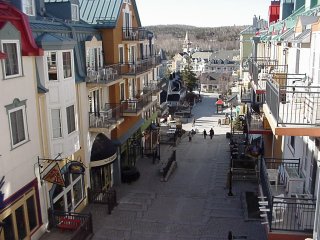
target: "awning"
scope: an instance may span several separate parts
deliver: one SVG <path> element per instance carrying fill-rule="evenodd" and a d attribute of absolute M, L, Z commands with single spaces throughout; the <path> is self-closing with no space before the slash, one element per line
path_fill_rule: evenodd
<path fill-rule="evenodd" d="M 224 105 L 224 103 L 221 99 L 218 99 L 217 103 L 216 101 L 216 105 Z"/>
<path fill-rule="evenodd" d="M 93 143 L 91 151 L 90 166 L 91 167 L 97 167 L 106 165 L 111 163 L 115 161 L 117 157 L 117 148 L 109 138 L 104 135 L 105 134 L 99 133 L 96 137 Z"/>

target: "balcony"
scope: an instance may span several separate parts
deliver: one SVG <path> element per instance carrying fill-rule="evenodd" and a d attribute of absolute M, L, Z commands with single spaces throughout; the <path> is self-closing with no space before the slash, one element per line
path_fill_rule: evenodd
<path fill-rule="evenodd" d="M 248 132 L 250 134 L 272 134 L 272 132 L 269 124 L 266 118 L 263 114 L 253 113 L 248 112 L 246 116 L 246 120 Z"/>
<path fill-rule="evenodd" d="M 151 57 L 149 58 L 136 61 L 138 62 L 133 63 L 129 63 L 121 64 L 121 74 L 127 76 L 136 76 L 145 72 L 149 71 L 153 68 L 155 63 L 154 58 L 155 57 Z"/>
<path fill-rule="evenodd" d="M 289 79 L 271 79 L 267 81 L 266 88 L 266 103 L 263 107 L 263 110 L 270 124 L 272 130 L 275 135 L 300 136 L 319 136 L 320 132 L 320 86 L 309 86 L 303 82 L 305 78 L 298 78 L 298 75 L 295 80 Z"/>
<path fill-rule="evenodd" d="M 125 41 L 141 41 L 148 40 L 148 39 L 153 37 L 153 34 L 148 31 L 144 28 L 142 28 L 124 27 L 122 30 L 122 40 Z"/>
<path fill-rule="evenodd" d="M 123 121 L 123 116 L 121 110 L 121 104 L 106 103 L 104 109 L 101 110 L 97 112 L 89 112 L 89 130 L 92 132 L 100 132 L 105 130 L 106 128 L 109 132 L 110 131 Z"/>
<path fill-rule="evenodd" d="M 290 234 L 303 233 L 308 234 L 312 233 L 315 215 L 316 200 L 311 195 L 303 193 L 304 178 L 302 178 L 299 171 L 300 167 L 300 159 L 283 159 L 265 158 L 267 159 L 262 159 L 260 167 L 260 177 L 263 194 L 259 201 L 261 214 L 265 221 L 261 224 L 269 224 L 269 231 L 275 233 L 278 231 L 287 231 L 290 236 Z"/>
<path fill-rule="evenodd" d="M 244 103 L 250 103 L 251 101 L 251 92 L 250 90 L 245 88 L 246 87 L 241 87 L 240 98 L 241 96 L 241 102 Z"/>
<path fill-rule="evenodd" d="M 123 114 L 123 116 L 136 116 L 140 115 L 145 108 L 149 108 L 147 107 L 152 104 L 153 100 L 152 93 L 152 91 L 145 91 L 147 92 L 142 91 L 138 91 L 135 98 L 122 101 L 121 104 L 121 111 Z"/>
<path fill-rule="evenodd" d="M 116 64 L 112 65 L 108 65 L 102 68 L 100 68 L 97 70 L 96 70 L 93 68 L 87 68 L 87 80 L 86 82 L 90 84 L 106 84 L 111 83 L 121 78 L 121 69 L 119 64 Z"/>
<path fill-rule="evenodd" d="M 250 58 L 249 61 L 249 71 L 252 81 L 254 81 L 256 84 L 260 78 L 266 78 L 269 74 L 286 73 L 288 72 L 288 66 L 286 65 L 280 65 L 278 64 L 278 60 L 272 60 L 269 58 Z"/>

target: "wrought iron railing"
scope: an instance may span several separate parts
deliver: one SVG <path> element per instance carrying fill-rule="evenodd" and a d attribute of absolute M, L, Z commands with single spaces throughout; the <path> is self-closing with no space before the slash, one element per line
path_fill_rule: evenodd
<path fill-rule="evenodd" d="M 146 40 L 153 36 L 153 34 L 149 32 L 144 28 L 138 27 L 140 28 L 134 27 L 123 27 L 122 32 L 122 40 L 127 41 L 139 41 Z"/>
<path fill-rule="evenodd" d="M 106 84 L 115 81 L 119 79 L 124 75 L 137 75 L 150 70 L 157 65 L 161 64 L 161 57 L 158 55 L 153 55 L 143 59 L 138 59 L 137 61 L 128 63 L 121 63 L 109 65 L 104 66 L 97 69 L 89 67 L 87 69 L 87 77 L 86 82 L 91 83 L 102 83 Z"/>
<path fill-rule="evenodd" d="M 62 228 L 66 225 L 69 224 L 75 224 L 75 228 L 67 228 L 70 230 L 74 230 L 74 231 L 70 239 L 73 240 L 84 240 L 91 236 L 92 236 L 93 232 L 92 217 L 90 213 L 88 214 L 82 214 L 71 212 L 55 211 L 49 210 L 49 223 L 51 227 Z"/>
<path fill-rule="evenodd" d="M 114 65 L 109 65 L 102 67 L 98 69 L 91 68 L 87 68 L 87 82 L 92 83 L 108 83 L 117 80 L 121 77 L 121 65 L 119 64 L 112 64 Z"/>
<path fill-rule="evenodd" d="M 320 86 L 304 86 L 300 79 L 296 80 L 285 78 L 286 83 L 290 82 L 288 86 L 288 84 L 282 85 L 281 82 L 271 79 L 267 81 L 266 90 L 266 102 L 277 124 L 297 125 L 301 125 L 316 126 L 320 125 Z M 299 81 L 300 84 L 298 84 L 294 81 Z M 284 80 L 280 80 L 284 82 Z"/>
<path fill-rule="evenodd" d="M 265 212 L 268 222 L 270 230 L 290 231 L 311 233 L 313 228 L 316 200 L 311 196 L 307 194 L 296 194 L 293 196 L 286 196 L 282 194 L 275 196 L 272 190 L 268 173 L 268 170 L 276 170 L 279 175 L 279 181 L 281 182 L 284 177 L 284 169 L 287 168 L 295 169 L 299 175 L 300 163 L 300 159 L 286 159 L 266 158 L 262 160 L 260 167 L 260 181 L 265 199 L 261 199 L 262 202 L 266 202 L 265 208 L 270 210 Z"/>
<path fill-rule="evenodd" d="M 100 204 L 105 205 L 107 205 L 107 208 L 108 214 L 111 214 L 112 210 L 118 205 L 117 200 L 117 194 L 115 189 L 113 188 L 106 190 L 93 190 L 89 189 L 88 191 L 89 199 L 90 203 Z"/>
<path fill-rule="evenodd" d="M 145 107 L 152 102 L 152 91 L 137 91 L 135 94 L 135 98 L 122 101 L 121 104 L 121 112 L 124 113 L 137 113 L 143 109 Z"/>
<path fill-rule="evenodd" d="M 241 93 L 240 91 L 241 98 L 241 102 L 251 102 L 251 90 L 249 89 L 247 89 L 243 87 L 241 87 Z"/>
<path fill-rule="evenodd" d="M 112 125 L 117 123 L 118 120 L 122 118 L 123 115 L 121 111 L 121 106 L 120 104 L 112 103 L 106 103 L 104 108 L 102 110 L 95 112 L 89 112 L 89 128 L 108 128 Z"/>

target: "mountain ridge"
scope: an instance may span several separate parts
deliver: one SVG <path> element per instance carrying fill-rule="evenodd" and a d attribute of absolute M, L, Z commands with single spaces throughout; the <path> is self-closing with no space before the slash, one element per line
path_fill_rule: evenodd
<path fill-rule="evenodd" d="M 150 31 L 154 33 L 156 40 L 156 45 L 160 48 L 164 50 L 171 58 L 174 54 L 182 51 L 182 45 L 185 38 L 186 32 L 187 32 L 193 48 L 199 47 L 197 48 L 204 50 L 219 50 L 223 49 L 228 50 L 240 49 L 239 40 L 239 36 L 240 32 L 248 26 L 232 26 L 210 27 L 199 27 L 188 25 L 172 24 L 167 25 L 156 25 L 146 26 L 145 28 Z"/>

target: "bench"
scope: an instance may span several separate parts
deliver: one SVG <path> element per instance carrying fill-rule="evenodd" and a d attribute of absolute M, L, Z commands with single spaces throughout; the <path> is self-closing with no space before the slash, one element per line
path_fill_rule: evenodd
<path fill-rule="evenodd" d="M 57 225 L 57 227 L 61 229 L 62 230 L 75 230 L 80 226 L 81 222 L 81 220 L 77 219 L 75 219 L 67 217 L 63 217 L 59 219 L 61 220 L 60 221 Z"/>

